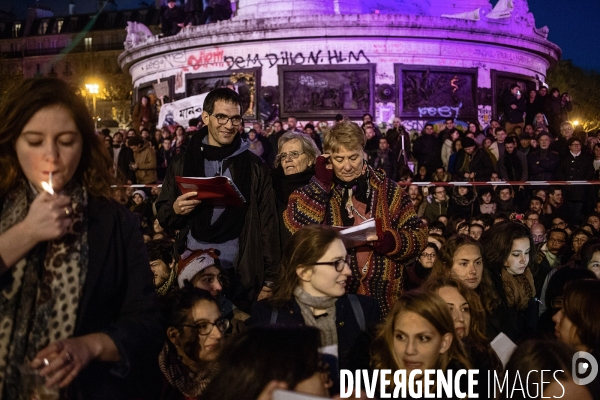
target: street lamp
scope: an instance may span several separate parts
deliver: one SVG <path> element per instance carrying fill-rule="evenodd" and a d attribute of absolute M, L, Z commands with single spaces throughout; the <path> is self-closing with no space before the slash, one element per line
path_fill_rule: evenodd
<path fill-rule="evenodd" d="M 99 92 L 99 85 L 97 84 L 86 84 L 85 86 L 88 92 L 88 93 L 92 94 L 93 98 L 93 112 L 95 124 L 95 129 L 97 129 L 96 105 L 96 96 Z"/>

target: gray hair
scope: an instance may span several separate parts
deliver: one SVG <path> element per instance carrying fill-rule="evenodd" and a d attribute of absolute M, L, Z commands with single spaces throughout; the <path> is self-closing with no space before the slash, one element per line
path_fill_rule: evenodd
<path fill-rule="evenodd" d="M 286 143 L 293 140 L 297 140 L 301 143 L 302 151 L 308 156 L 309 165 L 314 163 L 317 157 L 321 155 L 321 153 L 315 143 L 311 137 L 305 134 L 294 132 L 288 131 L 282 135 L 278 141 L 278 154 L 281 153 L 282 146 Z M 278 167 L 281 161 L 277 158 L 275 160 L 275 167 Z"/>

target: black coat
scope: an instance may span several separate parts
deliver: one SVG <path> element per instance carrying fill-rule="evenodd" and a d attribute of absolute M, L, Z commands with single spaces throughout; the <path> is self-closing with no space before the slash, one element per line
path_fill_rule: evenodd
<path fill-rule="evenodd" d="M 488 153 L 484 149 L 480 148 L 474 152 L 469 163 L 470 172 L 474 172 L 475 176 L 474 180 L 477 181 L 487 182 L 491 179 L 491 175 L 494 171 L 494 165 Z M 465 159 L 468 155 L 464 149 L 461 149 L 457 154 L 453 172 L 457 176 L 459 180 L 464 180 L 464 175 L 460 171 Z"/>
<path fill-rule="evenodd" d="M 119 153 L 117 163 L 117 178 L 124 183 L 129 180 L 132 183 L 136 183 L 135 171 L 130 168 L 130 163 L 135 163 L 133 152 L 130 148 L 123 144 Z M 114 160 L 114 153 L 115 149 L 113 149 L 111 155 Z"/>
<path fill-rule="evenodd" d="M 74 337 L 101 332 L 110 336 L 121 354 L 121 361 L 115 364 L 111 363 L 92 362 L 80 372 L 68 389 L 69 398 L 86 399 L 154 399 L 160 387 L 160 371 L 157 364 L 158 354 L 164 342 L 164 329 L 155 292 L 148 258 L 139 226 L 138 218 L 115 201 L 90 197 L 88 208 L 88 228 L 89 262 L 74 333 Z"/>
<path fill-rule="evenodd" d="M 504 99 L 505 111 L 505 115 L 506 121 L 512 124 L 516 124 L 524 122 L 524 115 L 527 109 L 526 101 L 524 97 L 522 96 L 519 98 L 508 91 Z M 513 105 L 517 107 L 513 109 L 511 106 Z"/>
<path fill-rule="evenodd" d="M 413 145 L 412 154 L 416 159 L 419 167 L 424 165 L 430 173 L 434 171 L 437 166 L 442 166 L 442 162 L 440 152 L 441 147 L 437 138 L 433 135 L 429 135 L 423 134 L 416 139 Z"/>
<path fill-rule="evenodd" d="M 379 308 L 374 298 L 356 295 L 363 309 L 367 331 L 361 331 L 348 297 L 344 295 L 339 298 L 336 303 L 336 322 L 338 341 L 338 350 L 340 365 L 340 369 L 369 369 L 369 349 L 371 340 L 374 336 L 376 325 L 380 320 Z M 300 307 L 294 298 L 278 311 L 276 323 L 291 326 L 305 325 Z M 253 304 L 251 316 L 247 321 L 247 325 L 270 325 L 273 308 L 266 299 Z"/>
<path fill-rule="evenodd" d="M 556 172 L 560 163 L 560 157 L 557 153 L 547 149 L 545 158 L 542 159 L 541 154 L 541 149 L 537 149 L 529 153 L 527 157 L 528 163 L 529 180 L 536 181 L 551 181 L 556 179 Z"/>
<path fill-rule="evenodd" d="M 250 195 L 247 199 L 248 205 L 243 229 L 239 238 L 239 250 L 237 262 L 234 266 L 236 277 L 231 300 L 238 308 L 249 312 L 251 303 L 255 301 L 265 281 L 274 281 L 278 274 L 278 265 L 280 256 L 279 225 L 270 171 L 264 162 L 257 156 L 251 153 L 249 157 L 251 162 L 243 167 L 250 169 L 251 182 Z M 184 241 L 188 230 L 188 217 L 175 214 L 172 204 L 181 193 L 175 182 L 175 176 L 183 176 L 184 158 L 185 152 L 173 159 L 167 171 L 161 192 L 156 202 L 157 216 L 161 225 L 166 229 L 181 230 L 180 237 Z M 239 158 L 235 155 L 230 169 L 233 179 Z M 194 151 L 195 149 L 188 147 L 186 151 Z"/>
<path fill-rule="evenodd" d="M 557 180 L 563 180 L 573 181 L 580 180 L 591 180 L 594 175 L 593 159 L 588 155 L 582 151 L 578 157 L 574 157 L 570 152 L 567 157 L 563 159 L 557 171 Z M 587 186 L 583 185 L 573 185 L 569 187 L 569 189 L 564 191 L 564 196 L 566 201 L 577 202 L 584 202 L 588 193 Z"/>

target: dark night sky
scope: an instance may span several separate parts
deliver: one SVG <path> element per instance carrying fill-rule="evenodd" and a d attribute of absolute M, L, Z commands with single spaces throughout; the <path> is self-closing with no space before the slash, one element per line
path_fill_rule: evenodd
<path fill-rule="evenodd" d="M 537 27 L 548 26 L 550 31 L 548 39 L 560 46 L 563 52 L 563 59 L 571 59 L 576 65 L 586 69 L 594 69 L 600 72 L 600 0 L 528 0 L 529 7 L 535 18 Z"/>
<path fill-rule="evenodd" d="M 600 46 L 598 42 L 600 38 L 600 0 L 528 0 L 530 11 L 534 14 L 537 27 L 548 26 L 550 30 L 549 39 L 561 47 L 563 51 L 563 58 L 572 60 L 577 65 L 584 68 L 600 70 Z M 13 9 L 18 15 L 24 15 L 27 5 L 33 4 L 33 0 L 1 0 L 0 9 L 7 10 Z M 67 13 L 70 0 L 41 0 L 40 3 L 50 6 L 58 16 Z M 75 0 L 78 13 L 94 12 L 97 8 L 98 0 Z M 136 8 L 142 0 L 115 0 L 120 9 Z M 155 0 L 144 0 L 151 5 Z M 494 5 L 497 0 L 491 0 Z"/>

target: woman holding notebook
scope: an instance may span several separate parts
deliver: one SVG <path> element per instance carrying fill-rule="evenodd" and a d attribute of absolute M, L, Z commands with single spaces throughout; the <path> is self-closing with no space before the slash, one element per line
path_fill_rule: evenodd
<path fill-rule="evenodd" d="M 385 173 L 372 169 L 364 160 L 365 134 L 359 126 L 349 121 L 343 121 L 330 129 L 324 136 L 324 154 L 318 157 L 315 164 L 315 175 L 309 183 L 291 194 L 284 216 L 285 225 L 292 234 L 303 226 L 313 224 L 321 224 L 352 227 L 372 218 L 380 219 L 383 232 L 381 237 L 348 250 L 351 274 L 346 287 L 347 293 L 355 293 L 374 297 L 377 301 L 382 315 L 386 314 L 402 292 L 404 265 L 422 252 L 427 242 L 427 230 L 422 227 L 407 193 L 395 183 L 385 177 Z"/>

